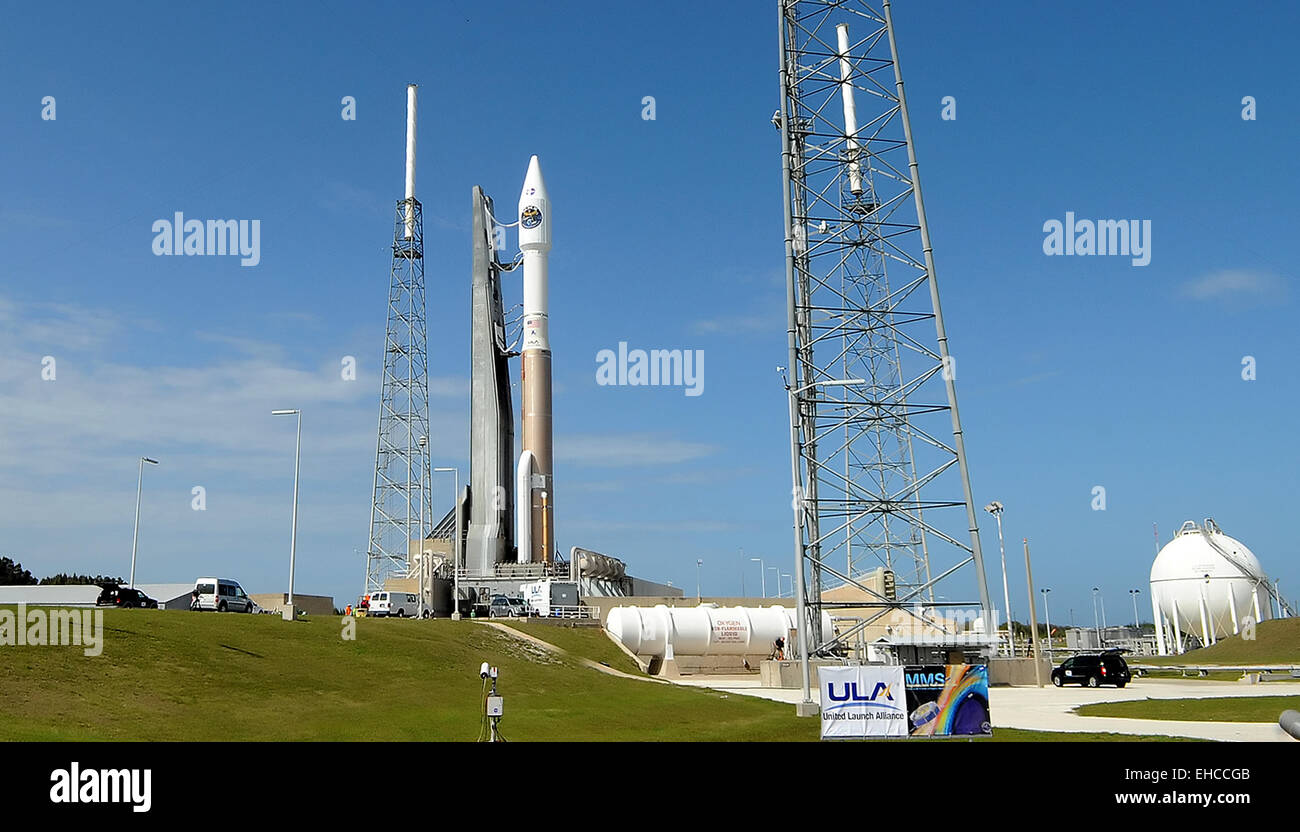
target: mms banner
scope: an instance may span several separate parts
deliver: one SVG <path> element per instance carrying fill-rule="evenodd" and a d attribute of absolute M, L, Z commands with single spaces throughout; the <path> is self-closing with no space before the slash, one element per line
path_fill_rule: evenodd
<path fill-rule="evenodd" d="M 990 719 L 987 665 L 935 665 L 931 666 L 908 666 L 905 670 L 906 699 L 910 736 L 989 736 L 992 732 Z"/>
<path fill-rule="evenodd" d="M 818 669 L 821 705 L 821 735 L 823 739 L 878 737 L 907 737 L 909 724 L 904 687 L 904 667 L 896 666 L 853 666 L 837 667 L 823 666 Z"/>

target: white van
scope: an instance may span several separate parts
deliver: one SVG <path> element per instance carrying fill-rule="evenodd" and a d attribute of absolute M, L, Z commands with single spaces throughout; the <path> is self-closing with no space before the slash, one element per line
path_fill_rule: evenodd
<path fill-rule="evenodd" d="M 559 616 L 576 617 L 583 612 L 580 603 L 577 583 L 546 578 L 540 581 L 521 585 L 521 590 L 530 613 L 545 617 Z"/>
<path fill-rule="evenodd" d="M 230 579 L 200 578 L 196 582 L 193 598 L 197 596 L 197 609 L 224 612 L 236 612 L 251 613 L 255 611 L 255 605 L 252 599 L 248 597 L 238 582 Z"/>
<path fill-rule="evenodd" d="M 368 616 L 393 616 L 397 617 L 414 616 L 418 614 L 418 602 L 416 594 L 400 592 L 381 591 L 370 594 Z"/>

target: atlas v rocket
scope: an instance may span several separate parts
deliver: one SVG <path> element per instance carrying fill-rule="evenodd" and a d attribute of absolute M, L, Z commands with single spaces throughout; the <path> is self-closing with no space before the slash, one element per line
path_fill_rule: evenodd
<path fill-rule="evenodd" d="M 550 562 L 553 550 L 552 361 L 548 330 L 548 259 L 551 246 L 551 218 L 549 201 L 537 156 L 532 155 L 519 201 L 519 246 L 523 255 L 523 335 L 521 369 L 521 452 L 516 471 L 516 539 L 519 562 Z"/>
<path fill-rule="evenodd" d="M 471 471 L 469 493 L 460 497 L 468 503 L 465 560 L 468 575 L 492 576 L 498 564 L 508 563 L 512 549 L 518 563 L 550 563 L 554 549 L 552 409 L 552 377 L 549 332 L 547 261 L 551 243 L 550 205 L 538 160 L 534 155 L 530 162 L 518 206 L 518 223 L 523 275 L 523 331 L 519 354 L 508 347 L 501 287 L 502 273 L 516 266 L 501 262 L 492 200 L 477 186 L 472 190 L 473 236 L 471 351 Z M 508 361 L 517 354 L 521 356 L 521 452 L 515 459 L 513 411 Z"/>

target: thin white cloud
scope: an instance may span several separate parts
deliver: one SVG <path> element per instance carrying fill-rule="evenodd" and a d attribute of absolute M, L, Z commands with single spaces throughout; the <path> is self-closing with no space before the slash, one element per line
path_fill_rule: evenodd
<path fill-rule="evenodd" d="M 1223 270 L 1207 274 L 1183 285 L 1182 292 L 1183 296 L 1198 300 L 1211 300 L 1223 298 L 1246 299 L 1260 299 L 1283 296 L 1286 291 L 1286 284 L 1280 277 L 1269 272 L 1250 270 Z"/>
<path fill-rule="evenodd" d="M 585 532 L 659 532 L 670 531 L 675 534 L 733 533 L 744 529 L 738 524 L 716 521 L 686 521 L 675 519 L 670 523 L 652 520 L 640 521 L 615 521 L 574 518 L 567 522 L 568 533 L 575 536 Z"/>
<path fill-rule="evenodd" d="M 70 304 L 37 303 L 21 304 L 0 296 L 0 340 L 7 348 L 22 347 L 45 354 L 62 351 L 78 351 L 99 348 L 123 329 L 121 321 L 111 313 Z"/>
<path fill-rule="evenodd" d="M 624 435 L 583 435 L 558 437 L 556 441 L 556 456 L 564 460 L 566 465 L 598 467 L 657 466 L 679 464 L 706 457 L 717 450 L 715 446 L 703 443 L 685 441 L 648 434 L 628 434 Z"/>
<path fill-rule="evenodd" d="M 692 330 L 698 334 L 728 334 L 733 335 L 760 332 L 780 332 L 783 328 L 784 309 L 780 313 L 722 316 L 714 318 L 697 320 L 692 325 Z"/>
<path fill-rule="evenodd" d="M 128 358 L 141 328 L 153 325 L 129 313 L 0 298 L 0 523 L 11 551 L 38 575 L 64 570 L 125 572 L 129 565 L 138 457 L 144 453 L 162 462 L 145 473 L 141 543 L 142 575 L 183 581 L 219 565 L 244 580 L 246 588 L 278 589 L 283 578 L 282 551 L 287 550 L 294 467 L 294 420 L 270 416 L 275 408 L 303 409 L 298 577 L 301 585 L 334 591 L 359 573 L 360 557 L 351 550 L 365 544 L 373 475 L 379 388 L 376 362 L 360 361 L 356 381 L 344 381 L 339 370 L 343 351 L 320 347 L 305 355 L 294 345 L 224 334 L 165 336 L 152 341 L 163 346 L 141 358 Z M 463 460 L 467 435 L 465 378 L 431 378 L 430 449 L 436 464 Z M 452 484 L 438 480 L 432 488 L 439 503 L 448 501 Z M 191 508 L 195 486 L 206 489 L 206 511 Z M 42 379 L 42 358 L 54 357 L 55 380 Z"/>
<path fill-rule="evenodd" d="M 233 345 L 236 354 L 200 365 L 143 366 L 112 361 L 113 336 L 130 328 L 110 314 L 68 306 L 20 304 L 0 299 L 0 412 L 5 415 L 0 447 L 0 486 L 33 487 L 27 476 L 57 476 L 74 473 L 85 479 L 115 471 L 122 461 L 145 452 L 189 458 L 198 469 L 227 469 L 245 464 L 253 477 L 264 468 L 257 459 L 286 449 L 282 426 L 269 415 L 274 408 L 297 407 L 305 411 L 304 432 L 318 454 L 349 456 L 373 447 L 377 389 L 370 381 L 345 382 L 332 361 L 303 369 L 283 359 L 283 347 L 255 340 L 206 335 L 203 339 Z M 53 357 L 54 380 L 42 377 L 46 355 Z M 435 411 L 440 429 L 454 420 Z M 438 387 L 454 387 L 458 382 L 437 380 Z"/>

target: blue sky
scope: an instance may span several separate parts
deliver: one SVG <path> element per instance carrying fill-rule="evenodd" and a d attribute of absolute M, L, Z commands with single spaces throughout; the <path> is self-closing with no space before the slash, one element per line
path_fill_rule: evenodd
<path fill-rule="evenodd" d="M 434 465 L 465 465 L 468 437 L 469 194 L 477 183 L 511 212 L 531 153 L 541 156 L 555 211 L 551 306 L 556 395 L 558 541 L 623 556 L 635 574 L 694 588 L 696 558 L 703 558 L 704 592 L 733 593 L 759 579 L 739 549 L 791 571 L 786 407 L 774 366 L 785 362 L 779 135 L 768 121 L 777 104 L 775 3 L 328 3 L 310 14 L 272 4 L 8 7 L 0 46 L 0 549 L 37 573 L 128 571 L 137 456 L 163 460 L 146 474 L 138 581 L 188 580 L 213 569 L 239 578 L 250 591 L 280 591 L 286 582 L 294 427 L 271 408 L 305 409 L 297 589 L 349 598 L 360 586 L 366 541 L 393 205 L 401 197 L 405 83 L 421 84 L 419 194 L 425 213 Z M 1053 587 L 1053 619 L 1090 622 L 1090 586 L 1105 587 L 1109 619 L 1129 618 L 1128 587 L 1146 588 L 1154 522 L 1165 540 L 1184 519 L 1212 516 L 1295 595 L 1300 577 L 1290 526 L 1296 484 L 1294 238 L 1300 82 L 1287 68 L 1300 13 L 1281 4 L 1150 3 L 1119 11 L 1011 3 L 897 3 L 894 9 L 977 501 L 1004 501 L 1007 540 L 1031 539 L 1038 585 Z M 595 385 L 595 353 L 620 343 L 705 350 L 705 392 Z M 233 257 L 154 257 L 151 224 L 178 211 L 190 217 L 261 219 L 261 264 L 243 269 Z M 1081 217 L 1151 219 L 1152 263 L 1136 269 L 1123 257 L 1044 257 L 1042 224 L 1069 211 Z M 1024 616 L 1023 572 L 1014 570 L 1011 605 Z M 941 97 L 957 97 L 957 120 L 940 120 Z M 340 380 L 340 360 L 357 357 L 357 381 Z M 1093 486 L 1107 488 L 1107 511 L 1090 510 Z M 356 96 L 357 120 L 340 119 L 342 96 Z M 44 355 L 57 358 L 57 380 L 39 378 Z M 207 511 L 190 510 L 193 486 L 206 488 Z M 1257 121 L 1240 118 L 1244 95 L 1257 98 Z M 657 119 L 641 119 L 642 96 L 656 96 Z M 1258 379 L 1241 380 L 1245 355 L 1257 358 Z M 56 98 L 57 120 L 39 118 L 45 95 Z M 985 550 L 996 555 L 996 530 L 983 522 Z"/>

